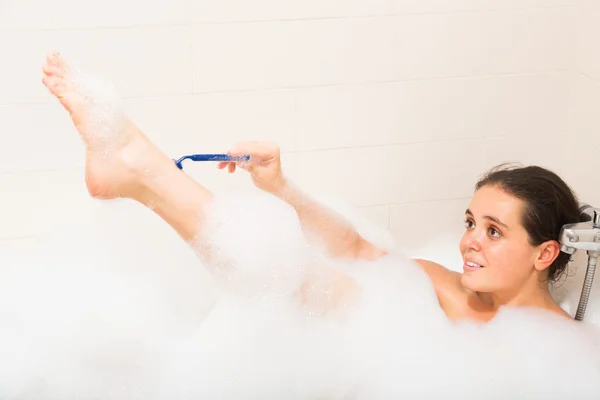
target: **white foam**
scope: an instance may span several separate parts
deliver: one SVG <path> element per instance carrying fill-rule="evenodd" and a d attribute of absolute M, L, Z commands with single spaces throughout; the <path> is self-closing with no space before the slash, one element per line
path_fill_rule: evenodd
<path fill-rule="evenodd" d="M 42 257 L 4 260 L 0 296 L 0 398 L 10 400 L 32 397 L 55 400 L 72 397 L 83 400 L 101 397 L 115 399 L 285 399 L 480 398 L 597 398 L 600 393 L 600 333 L 591 331 L 593 325 L 577 324 L 534 310 L 504 309 L 491 324 L 450 323 L 441 312 L 429 280 L 415 264 L 396 251 L 375 263 L 360 262 L 344 263 L 328 260 L 304 240 L 295 213 L 269 196 L 245 194 L 241 196 L 221 196 L 213 209 L 213 244 L 229 269 L 225 275 L 199 262 L 193 251 L 148 210 L 127 201 L 105 203 L 90 201 L 90 208 L 72 217 L 49 243 Z M 339 309 L 322 314 L 330 294 L 317 292 L 321 303 L 300 307 L 296 290 L 307 274 L 317 271 L 343 271 L 358 283 L 355 299 Z M 326 272 L 317 277 L 326 282 L 331 276 Z M 368 235 L 369 225 L 361 225 L 361 233 Z M 597 302 L 589 304 L 589 311 L 600 308 Z"/>
<path fill-rule="evenodd" d="M 194 253 L 157 219 L 140 207 L 127 202 L 115 202 L 109 205 L 90 201 L 89 207 L 76 214 L 65 214 L 64 224 L 36 255 L 3 260 L 0 290 L 0 399 L 37 398 L 41 399 L 92 398 L 132 399 L 148 390 L 152 393 L 170 343 L 197 325 L 212 306 L 216 292 L 208 274 L 198 264 Z"/>

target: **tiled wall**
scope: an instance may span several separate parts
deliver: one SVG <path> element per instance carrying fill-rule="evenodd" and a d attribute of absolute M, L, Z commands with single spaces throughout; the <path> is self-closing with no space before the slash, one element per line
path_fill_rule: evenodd
<path fill-rule="evenodd" d="M 569 162 L 567 172 L 567 176 L 578 191 L 582 200 L 596 207 L 600 207 L 600 188 L 598 174 L 600 170 L 600 145 L 598 141 L 600 130 L 600 49 L 598 45 L 600 36 L 600 27 L 597 23 L 600 19 L 600 3 L 596 0 L 578 0 L 575 24 L 576 39 L 575 44 L 575 64 L 573 76 L 573 90 L 571 106 L 570 141 L 570 147 L 568 153 Z"/>
<path fill-rule="evenodd" d="M 66 115 L 42 87 L 40 67 L 46 52 L 57 48 L 71 61 L 100 74 L 114 83 L 124 97 L 131 117 L 173 158 L 186 152 L 222 151 L 238 140 L 276 140 L 282 147 L 286 172 L 305 189 L 337 195 L 361 208 L 374 221 L 390 230 L 405 247 L 414 248 L 440 234 L 461 232 L 463 212 L 477 177 L 493 164 L 511 160 L 543 164 L 563 173 L 566 164 L 565 147 L 571 135 L 593 135 L 583 117 L 600 122 L 585 98 L 600 99 L 599 53 L 584 51 L 592 43 L 594 14 L 579 13 L 574 0 L 181 0 L 150 2 L 131 0 L 88 2 L 77 0 L 5 0 L 0 3 L 0 44 L 4 54 L 0 77 L 0 183 L 0 236 L 4 247 L 15 247 L 49 231 L 51 222 L 61 218 L 58 206 L 76 207 L 87 198 L 82 177 L 83 154 L 79 140 Z M 226 176 L 205 165 L 190 165 L 188 170 L 214 190 L 249 184 L 245 176 Z M 570 100 L 581 103 L 571 115 L 580 114 L 579 130 L 569 130 Z M 586 30 L 582 26 L 575 46 L 573 15 L 588 22 Z M 588 170 L 569 171 L 576 182 L 591 174 Z"/>

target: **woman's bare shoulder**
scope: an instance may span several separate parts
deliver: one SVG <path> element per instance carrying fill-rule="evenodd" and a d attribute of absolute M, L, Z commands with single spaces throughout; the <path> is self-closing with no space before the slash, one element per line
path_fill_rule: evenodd
<path fill-rule="evenodd" d="M 460 273 L 451 270 L 438 263 L 429 260 L 419 259 L 413 259 L 424 271 L 429 277 L 437 293 L 446 292 L 462 291 L 462 287 L 460 283 L 461 275 Z"/>
<path fill-rule="evenodd" d="M 448 269 L 441 265 L 432 261 L 420 259 L 413 260 L 418 263 L 429 277 L 431 281 L 441 307 L 449 318 L 454 319 L 459 319 L 472 314 L 468 306 L 468 294 L 461 283 L 461 274 L 455 271 Z"/>

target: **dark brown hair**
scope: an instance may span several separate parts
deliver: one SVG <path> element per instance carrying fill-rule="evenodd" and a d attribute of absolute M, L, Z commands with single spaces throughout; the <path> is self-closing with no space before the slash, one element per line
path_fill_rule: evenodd
<path fill-rule="evenodd" d="M 523 201 L 524 207 L 522 218 L 522 224 L 528 234 L 530 244 L 536 246 L 550 240 L 558 241 L 561 228 L 566 224 L 579 222 L 580 215 L 577 197 L 565 182 L 555 173 L 547 169 L 537 166 L 524 166 L 512 164 L 501 164 L 488 171 L 476 185 L 476 190 L 489 185 L 495 186 Z M 557 281 L 565 270 L 569 261 L 570 255 L 561 251 L 558 256 L 548 269 L 548 279 L 553 282 Z"/>

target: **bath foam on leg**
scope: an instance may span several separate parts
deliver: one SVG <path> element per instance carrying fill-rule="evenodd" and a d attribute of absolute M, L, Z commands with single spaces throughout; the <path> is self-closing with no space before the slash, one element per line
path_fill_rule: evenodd
<path fill-rule="evenodd" d="M 199 258 L 206 258 L 206 264 L 229 290 L 254 296 L 260 296 L 262 292 L 271 296 L 288 295 L 299 287 L 311 259 L 310 249 L 305 241 L 296 216 L 292 209 L 274 197 L 264 193 L 251 191 L 246 193 L 223 194 L 216 197 L 211 206 L 201 218 L 205 227 L 204 238 L 192 244 L 200 254 L 210 247 L 209 255 L 201 254 Z"/>
<path fill-rule="evenodd" d="M 306 322 L 310 312 L 302 309 L 297 293 L 314 260 L 311 248 L 307 245 L 294 211 L 273 196 L 254 191 L 249 193 L 226 194 L 217 196 L 203 217 L 205 233 L 202 239 L 194 243 L 208 270 L 212 272 L 222 287 L 221 295 L 216 306 L 199 328 L 196 335 L 181 345 L 168 366 L 169 373 L 163 383 L 161 393 L 162 398 L 193 399 L 201 398 L 220 399 L 307 399 L 310 393 L 322 392 L 322 377 L 338 375 L 335 368 L 328 369 L 317 376 L 313 371 L 325 361 L 340 359 L 333 356 L 323 358 L 327 351 L 319 351 L 319 346 L 330 350 L 335 348 L 331 329 L 325 324 Z M 321 387 L 315 387 L 315 381 L 320 382 Z M 319 332 L 317 342 L 314 333 Z"/>
<path fill-rule="evenodd" d="M 185 391 L 190 398 L 206 396 L 215 398 L 311 398 L 310 394 L 318 394 L 325 398 L 368 398 L 381 383 L 381 379 L 373 373 L 390 364 L 393 353 L 407 372 L 406 382 L 414 382 L 415 363 L 420 362 L 422 371 L 431 370 L 431 363 L 423 363 L 425 353 L 432 355 L 442 341 L 422 341 L 447 325 L 428 278 L 416 264 L 397 254 L 375 262 L 346 262 L 327 259 L 305 241 L 296 216 L 288 206 L 265 194 L 237 194 L 230 197 L 218 197 L 211 212 L 208 233 L 214 253 L 211 267 L 225 272 L 221 277 L 228 292 L 211 314 L 201 329 L 202 334 L 181 351 L 182 357 L 174 362 L 173 382 L 165 385 L 166 390 L 180 386 L 174 383 L 183 376 L 183 371 L 208 371 L 208 382 L 203 379 L 195 386 L 190 380 Z M 321 307 L 331 288 L 331 269 L 347 275 L 355 282 L 356 294 L 346 303 L 335 303 L 341 308 L 328 309 Z M 305 294 L 307 306 L 294 301 L 298 286 L 306 282 L 306 277 L 317 278 L 316 290 Z M 262 371 L 261 376 L 247 382 L 246 377 L 252 371 Z M 399 371 L 399 363 L 387 372 Z M 223 355 L 237 356 L 236 362 Z M 232 385 L 233 375 L 239 386 Z M 191 360 L 189 354 L 199 355 Z"/>

